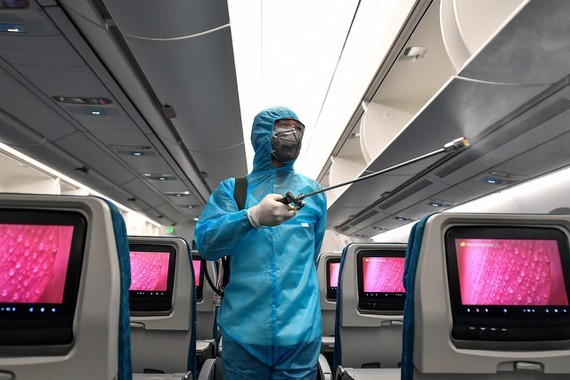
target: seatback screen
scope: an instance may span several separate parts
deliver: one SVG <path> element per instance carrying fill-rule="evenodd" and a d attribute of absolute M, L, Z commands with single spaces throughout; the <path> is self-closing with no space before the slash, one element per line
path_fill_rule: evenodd
<path fill-rule="evenodd" d="M 169 266 L 169 252 L 130 251 L 131 275 L 131 283 L 130 290 L 139 291 L 148 291 L 165 292 L 167 289 L 167 285 Z"/>
<path fill-rule="evenodd" d="M 330 301 L 336 301 L 338 286 L 340 267 L 340 258 L 327 258 L 325 263 L 326 267 L 326 299 Z"/>
<path fill-rule="evenodd" d="M 172 308 L 172 299 L 174 283 L 174 278 L 176 258 L 176 250 L 174 246 L 166 244 L 136 244 L 130 243 L 131 281 L 131 285 L 129 294 L 131 315 L 142 315 L 154 314 L 161 315 L 170 312 Z"/>
<path fill-rule="evenodd" d="M 73 331 L 72 327 L 78 295 L 87 224 L 81 213 L 70 212 L 19 210 L 0 210 L 0 345 L 45 345 L 68 344 L 73 341 Z"/>
<path fill-rule="evenodd" d="M 206 261 L 197 254 L 192 254 L 192 261 L 194 273 L 196 294 L 197 301 L 201 301 L 203 298 L 203 288 L 204 272 L 206 269 Z"/>
<path fill-rule="evenodd" d="M 569 275 L 568 239 L 562 231 L 554 228 L 456 227 L 449 230 L 446 235 L 447 264 L 454 325 L 453 336 L 460 339 L 501 340 L 507 341 L 567 339 L 564 326 L 570 319 L 568 283 Z"/>
<path fill-rule="evenodd" d="M 405 290 L 403 284 L 403 275 L 405 260 L 405 250 L 371 250 L 357 252 L 357 272 L 359 307 L 362 310 L 375 311 L 391 313 L 402 313 L 405 300 Z"/>

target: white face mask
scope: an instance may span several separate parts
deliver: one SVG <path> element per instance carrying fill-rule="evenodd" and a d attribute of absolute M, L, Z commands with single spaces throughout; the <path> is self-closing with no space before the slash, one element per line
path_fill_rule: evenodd
<path fill-rule="evenodd" d="M 283 163 L 287 163 L 296 159 L 300 153 L 303 134 L 303 132 L 295 129 L 276 129 L 273 133 L 271 143 L 271 153 L 276 160 Z"/>

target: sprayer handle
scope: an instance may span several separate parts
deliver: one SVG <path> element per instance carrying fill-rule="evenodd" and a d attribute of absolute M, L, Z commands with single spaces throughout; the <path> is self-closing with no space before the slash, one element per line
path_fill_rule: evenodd
<path fill-rule="evenodd" d="M 290 192 L 287 192 L 285 196 L 281 199 L 278 201 L 286 205 L 288 205 L 293 204 L 297 209 L 298 210 L 302 208 L 305 204 L 300 198 L 302 198 L 302 194 L 296 197 Z"/>

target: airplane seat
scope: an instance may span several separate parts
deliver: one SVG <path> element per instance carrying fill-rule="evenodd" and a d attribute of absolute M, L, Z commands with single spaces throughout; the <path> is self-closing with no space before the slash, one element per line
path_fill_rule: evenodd
<path fill-rule="evenodd" d="M 128 294 L 130 279 L 127 238 L 125 224 L 117 208 L 104 200 L 94 197 L 36 195 L 21 194 L 0 194 L 0 277 L 0 379 L 69 379 L 86 378 L 127 380 L 131 378 L 131 363 L 128 318 L 129 313 Z"/>
<path fill-rule="evenodd" d="M 197 291 L 196 306 L 196 343 L 197 369 L 201 368 L 205 361 L 216 356 L 216 352 L 214 338 L 214 330 L 217 326 L 215 320 L 216 314 L 214 306 L 214 291 L 205 278 L 207 273 L 212 282 L 215 277 L 214 263 L 201 258 L 198 251 L 192 251 L 193 260 L 196 268 L 196 263 L 199 262 L 200 268 L 196 275 L 196 287 Z"/>
<path fill-rule="evenodd" d="M 186 240 L 179 237 L 151 237 L 129 236 L 132 280 L 130 290 L 130 300 L 131 314 L 130 319 L 132 358 L 133 371 L 139 373 L 163 373 L 167 374 L 191 372 L 196 374 L 196 302 L 195 271 L 200 269 L 199 263 L 194 263 Z"/>
<path fill-rule="evenodd" d="M 351 243 L 342 252 L 338 285 L 335 330 L 335 347 L 333 372 L 336 378 L 359 378 L 371 373 L 370 369 L 379 369 L 399 372 L 401 353 L 403 311 L 405 296 L 402 281 L 406 244 L 394 243 Z"/>
<path fill-rule="evenodd" d="M 570 377 L 570 292 L 570 216 L 539 215 L 441 213 L 425 217 L 413 227 L 408 244 L 404 281 L 407 292 L 404 319 L 404 330 L 401 379 L 561 379 Z"/>
<path fill-rule="evenodd" d="M 336 310 L 336 294 L 338 287 L 338 274 L 340 266 L 340 262 L 341 252 L 326 252 L 319 255 L 317 262 L 317 271 L 319 282 L 320 301 L 322 320 L 322 347 L 321 351 L 328 359 L 332 361 L 332 355 L 334 351 L 335 316 Z"/>

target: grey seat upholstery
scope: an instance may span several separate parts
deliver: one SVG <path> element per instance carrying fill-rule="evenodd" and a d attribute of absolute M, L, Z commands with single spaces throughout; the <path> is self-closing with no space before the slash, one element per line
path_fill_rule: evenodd
<path fill-rule="evenodd" d="M 404 323 L 404 343 L 402 379 L 565 379 L 570 377 L 570 311 L 568 300 L 570 264 L 569 259 L 570 216 L 443 213 L 425 218 L 414 226 L 408 248 L 405 283 L 408 294 Z"/>
<path fill-rule="evenodd" d="M 344 249 L 342 258 L 336 319 L 335 364 L 337 377 L 344 378 L 352 378 L 352 369 L 357 370 L 364 368 L 398 368 L 401 360 L 402 325 L 403 316 L 402 305 L 398 311 L 386 311 L 391 308 L 376 304 L 370 308 L 378 306 L 376 310 L 365 309 L 360 302 L 359 297 L 363 295 L 362 288 L 359 296 L 359 282 L 364 281 L 362 271 L 358 267 L 358 262 L 364 260 L 364 254 L 372 252 L 398 252 L 400 273 L 403 268 L 405 244 L 369 243 L 354 243 L 349 245 Z M 401 273 L 389 282 L 401 281 Z M 403 297 L 400 304 L 403 305 Z"/>
<path fill-rule="evenodd" d="M 338 276 L 334 279 L 330 278 L 339 272 L 331 273 L 331 268 L 335 268 L 336 265 L 340 266 L 340 262 L 341 252 L 328 252 L 320 254 L 317 263 L 317 270 L 319 282 L 319 288 L 321 309 L 322 321 L 322 334 L 323 338 L 322 349 L 322 353 L 332 353 L 334 349 L 335 317 L 336 309 L 336 298 L 335 289 L 330 287 L 330 281 L 336 282 L 338 288 Z"/>
<path fill-rule="evenodd" d="M 19 286 L 30 286 L 41 277 L 32 291 L 44 294 L 37 300 L 12 306 L 7 314 L 7 303 L 3 302 L 0 331 L 16 336 L 22 333 L 34 338 L 47 334 L 54 328 L 51 324 L 64 309 L 71 307 L 72 334 L 70 342 L 59 344 L 44 342 L 32 344 L 8 344 L 8 339 L 0 339 L 0 376 L 4 379 L 75 379 L 79 378 L 100 379 L 125 379 L 131 376 L 128 330 L 121 332 L 121 274 L 128 273 L 128 251 L 125 225 L 116 208 L 102 199 L 90 197 L 9 194 L 0 194 L 0 234 L 3 241 L 2 249 L 9 249 L 9 240 L 13 243 L 11 254 L 16 260 L 13 268 L 3 267 L 2 276 L 12 273 L 17 276 Z M 61 262 L 63 252 L 69 252 L 69 261 L 79 258 L 78 266 L 66 273 L 63 302 L 51 299 L 43 301 L 41 297 L 53 295 L 62 284 L 52 281 L 57 275 L 58 268 L 65 268 L 65 260 Z M 65 244 L 66 237 L 61 232 L 47 231 L 46 226 L 62 230 L 67 229 L 67 215 L 78 215 L 82 222 L 73 226 L 73 234 L 82 229 L 84 233 L 79 240 L 73 235 L 70 251 Z M 24 310 L 36 325 L 31 327 L 22 319 L 16 320 L 21 306 L 26 306 Z M 17 226 L 28 225 L 28 231 L 11 237 L 9 228 L 21 228 Z M 1 293 L 15 297 L 17 292 L 3 283 Z M 34 216 L 26 215 L 18 221 L 12 217 L 23 212 L 41 213 Z M 119 253 L 124 248 L 126 267 L 121 268 Z M 128 298 L 126 298 L 126 316 L 128 321 Z M 67 296 L 72 293 L 77 294 L 67 302 Z M 3 255 L 3 265 L 8 263 L 7 257 Z M 75 275 L 78 283 L 69 282 Z M 42 330 L 40 326 L 45 323 L 48 327 Z M 120 349 L 121 339 L 126 344 Z M 53 215 L 61 215 L 56 220 Z"/>
<path fill-rule="evenodd" d="M 133 247 L 152 250 L 161 251 L 168 249 L 175 253 L 174 268 L 174 276 L 172 292 L 172 306 L 170 311 L 131 311 L 130 323 L 131 327 L 131 343 L 133 371 L 139 373 L 149 372 L 170 373 L 183 373 L 189 371 L 195 372 L 196 359 L 195 354 L 195 318 L 194 277 L 190 250 L 186 241 L 178 237 L 147 237 L 129 236 L 129 243 L 133 252 Z M 162 265 L 158 260 L 151 263 L 149 259 L 139 273 L 145 280 L 149 276 L 148 272 L 155 270 L 157 265 Z"/>

